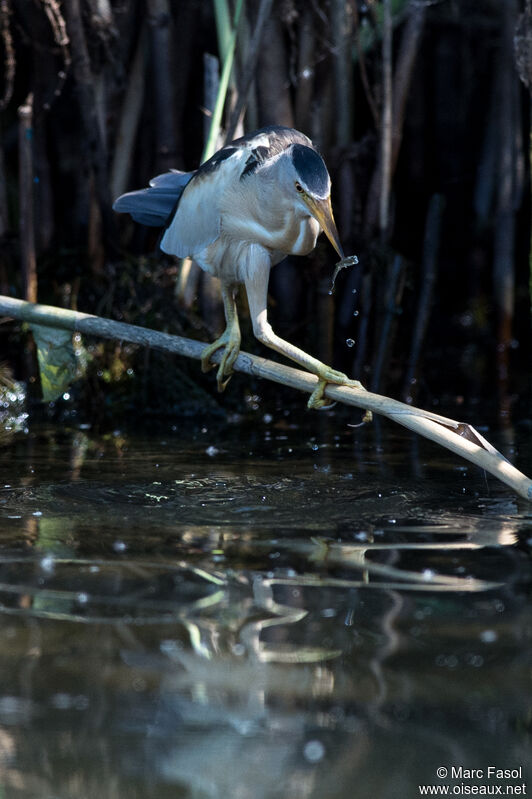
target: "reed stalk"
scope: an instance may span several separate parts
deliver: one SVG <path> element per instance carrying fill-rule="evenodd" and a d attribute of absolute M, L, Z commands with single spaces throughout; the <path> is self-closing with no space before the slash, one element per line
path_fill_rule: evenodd
<path fill-rule="evenodd" d="M 216 102 L 213 111 L 209 133 L 202 156 L 202 163 L 212 156 L 216 150 L 217 142 L 221 127 L 222 116 L 233 66 L 239 22 L 243 6 L 243 0 L 237 0 L 232 27 L 229 38 L 225 30 L 219 37 L 220 42 L 227 41 L 227 49 L 225 53 Z M 227 26 L 227 14 L 216 15 L 217 20 L 226 20 L 223 24 Z M 222 0 L 215 0 L 215 6 L 226 5 Z"/>

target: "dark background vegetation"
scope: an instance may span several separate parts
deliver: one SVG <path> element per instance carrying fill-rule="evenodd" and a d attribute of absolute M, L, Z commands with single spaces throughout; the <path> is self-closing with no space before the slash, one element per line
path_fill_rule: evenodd
<path fill-rule="evenodd" d="M 273 123 L 295 126 L 308 134 L 323 153 L 333 180 L 333 206 L 346 253 L 358 253 L 360 264 L 339 274 L 333 296 L 329 294 L 335 255 L 323 236 L 311 257 L 287 259 L 271 272 L 271 320 L 276 331 L 376 390 L 422 404 L 495 400 L 501 415 L 528 412 L 530 381 L 530 290 L 529 48 L 530 10 L 527 2 L 503 0 L 275 0 L 261 29 L 269 2 L 247 0 L 240 23 L 235 66 L 224 118 L 225 131 L 242 107 L 236 134 Z M 0 168 L 0 292 L 206 339 L 217 335 L 223 322 L 215 284 L 192 265 L 183 270 L 157 249 L 157 233 L 112 214 L 112 199 L 124 191 L 146 185 L 150 177 L 172 167 L 192 169 L 198 166 L 207 134 L 213 99 L 211 76 L 217 65 L 205 55 L 223 56 L 213 1 L 203 0 L 0 0 L 3 63 Z M 200 376 L 199 366 L 114 344 L 91 343 L 91 361 L 86 377 L 76 386 L 77 400 L 91 415 L 119 412 L 181 413 L 203 407 L 239 408 L 267 389 L 237 377 L 220 400 L 212 375 Z M 27 346 L 19 325 L 8 321 L 0 326 L 0 354 L 17 378 L 28 376 Z M 243 347 L 269 356 L 247 333 Z"/>

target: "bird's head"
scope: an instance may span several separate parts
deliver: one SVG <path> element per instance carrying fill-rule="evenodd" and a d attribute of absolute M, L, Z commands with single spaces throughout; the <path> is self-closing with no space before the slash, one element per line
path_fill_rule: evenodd
<path fill-rule="evenodd" d="M 333 214 L 330 195 L 331 187 L 331 180 L 324 162 L 320 155 L 313 148 L 300 144 L 294 144 L 289 149 L 287 153 L 288 166 L 285 177 L 288 182 L 287 190 L 293 193 L 295 202 L 304 211 L 316 219 L 340 257 L 344 256 Z"/>

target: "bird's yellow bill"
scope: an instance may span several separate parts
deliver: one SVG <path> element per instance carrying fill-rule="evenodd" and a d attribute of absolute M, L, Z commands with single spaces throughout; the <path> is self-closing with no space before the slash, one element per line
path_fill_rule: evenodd
<path fill-rule="evenodd" d="M 344 255 L 339 236 L 334 219 L 330 197 L 323 199 L 317 199 L 307 195 L 304 199 L 311 213 L 321 226 L 327 237 L 341 258 L 343 259 Z"/>

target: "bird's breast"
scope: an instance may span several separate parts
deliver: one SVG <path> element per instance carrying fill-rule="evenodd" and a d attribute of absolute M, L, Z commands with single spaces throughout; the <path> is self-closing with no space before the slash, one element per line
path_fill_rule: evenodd
<path fill-rule="evenodd" d="M 282 206 L 277 209 L 262 208 L 260 212 L 253 213 L 253 209 L 248 209 L 247 216 L 229 211 L 221 215 L 221 229 L 226 236 L 237 240 L 260 244 L 264 247 L 287 254 L 306 255 L 315 248 L 317 237 L 321 231 L 319 224 L 313 217 L 297 215 L 290 210 L 286 210 Z"/>
<path fill-rule="evenodd" d="M 321 230 L 319 223 L 311 215 L 300 219 L 298 223 L 293 225 L 291 232 L 294 237 L 293 243 L 290 250 L 286 251 L 290 254 L 299 255 L 305 255 L 312 251 L 315 247 L 317 238 Z"/>

